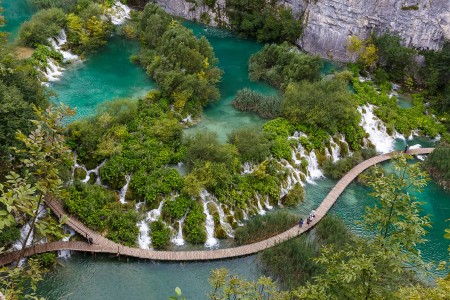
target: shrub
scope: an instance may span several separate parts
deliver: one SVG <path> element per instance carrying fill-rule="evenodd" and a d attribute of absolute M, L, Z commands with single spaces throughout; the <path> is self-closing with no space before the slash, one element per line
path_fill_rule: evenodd
<path fill-rule="evenodd" d="M 262 80 L 278 88 L 286 88 L 289 83 L 305 80 L 314 81 L 320 79 L 320 72 L 323 65 L 322 60 L 317 56 L 312 56 L 301 52 L 287 43 L 284 43 L 280 45 L 273 44 L 264 46 L 264 48 L 257 53 L 251 56 L 249 63 L 249 75 L 252 80 Z"/>
<path fill-rule="evenodd" d="M 127 246 L 134 247 L 136 243 L 139 231 L 136 225 L 138 221 L 138 215 L 136 211 L 130 210 L 125 212 L 121 211 L 120 206 L 112 208 L 111 214 L 108 220 L 108 229 L 107 238 L 115 242 L 123 244 Z"/>
<path fill-rule="evenodd" d="M 292 190 L 282 199 L 282 203 L 285 205 L 290 206 L 295 206 L 302 202 L 304 198 L 304 190 L 302 186 L 298 183 L 296 184 L 295 184 Z"/>
<path fill-rule="evenodd" d="M 184 230 L 186 241 L 196 244 L 204 243 L 206 240 L 206 236 L 205 223 L 206 217 L 203 212 L 203 209 L 201 204 L 197 202 L 193 206 L 189 212 L 185 220 L 184 226 Z"/>
<path fill-rule="evenodd" d="M 172 200 L 165 201 L 164 204 L 162 211 L 162 215 L 163 219 L 172 222 L 172 221 L 181 219 L 186 213 L 191 206 L 192 208 L 193 202 L 193 201 L 189 196 L 182 194 Z"/>
<path fill-rule="evenodd" d="M 24 23 L 23 24 L 20 29 L 19 36 L 20 42 L 24 45 L 28 46 L 35 47 L 40 44 L 50 46 L 50 44 L 48 40 L 49 38 L 58 36 L 60 32 L 64 27 L 66 23 L 66 18 L 65 14 L 61 9 L 55 8 L 49 8 L 51 9 L 40 10 L 33 16 L 31 20 Z"/>
<path fill-rule="evenodd" d="M 170 241 L 170 236 L 171 232 L 169 227 L 160 220 L 157 221 L 153 222 L 152 222 L 150 226 L 151 234 L 152 246 L 156 249 L 162 249 L 166 248 Z"/>
<path fill-rule="evenodd" d="M 46 253 L 36 254 L 31 257 L 37 259 L 42 268 L 50 268 L 56 265 L 57 261 L 56 259 L 57 257 L 55 253 L 53 252 L 48 252 Z"/>
<path fill-rule="evenodd" d="M 270 154 L 270 150 L 271 144 L 266 134 L 255 128 L 245 128 L 234 131 L 230 134 L 228 138 L 229 143 L 233 144 L 237 148 L 240 157 L 243 162 L 248 162 L 259 163 L 265 160 Z"/>
<path fill-rule="evenodd" d="M 255 216 L 245 223 L 245 226 L 237 228 L 235 232 L 235 240 L 238 245 L 251 244 L 269 238 L 287 230 L 291 228 L 297 224 L 299 220 L 298 217 L 287 212 L 281 211 L 275 211 L 277 212 L 269 213 L 265 216 L 257 215 Z"/>
<path fill-rule="evenodd" d="M 6 248 L 20 238 L 20 228 L 16 226 L 11 226 L 9 227 L 4 227 L 0 233 L 0 248 L 4 247 Z"/>
<path fill-rule="evenodd" d="M 430 154 L 428 156 L 424 163 L 425 167 L 432 176 L 442 185 L 447 188 L 450 188 L 450 149 L 449 145 L 445 144 L 441 144 Z"/>
<path fill-rule="evenodd" d="M 254 112 L 264 118 L 272 118 L 277 117 L 281 115 L 281 97 L 277 96 L 270 96 L 264 95 L 246 88 L 243 89 L 238 91 L 238 92 L 232 103 L 235 108 L 242 111 L 249 111 Z"/>

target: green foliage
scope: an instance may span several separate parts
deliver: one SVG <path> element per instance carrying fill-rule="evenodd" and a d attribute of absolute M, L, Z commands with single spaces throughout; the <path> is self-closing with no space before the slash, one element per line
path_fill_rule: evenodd
<path fill-rule="evenodd" d="M 67 36 L 70 47 L 74 50 L 75 53 L 82 54 L 88 53 L 106 44 L 107 39 L 110 35 L 113 28 L 109 22 L 102 17 L 103 12 L 100 6 L 94 2 L 90 4 L 76 14 L 74 13 L 67 14 Z"/>
<path fill-rule="evenodd" d="M 218 140 L 216 132 L 207 132 L 198 132 L 194 135 L 188 138 L 186 142 L 186 149 L 185 160 L 187 164 L 188 168 L 192 169 L 196 164 L 208 161 L 213 162 L 221 163 L 225 163 L 226 165 L 231 166 L 233 159 L 237 154 L 237 150 L 233 147 L 226 145 L 220 144 Z"/>
<path fill-rule="evenodd" d="M 152 242 L 152 246 L 156 249 L 163 249 L 167 247 L 170 242 L 170 236 L 171 232 L 169 227 L 160 220 L 153 222 L 150 225 L 151 238 Z"/>
<path fill-rule="evenodd" d="M 185 220 L 184 226 L 184 230 L 186 241 L 196 244 L 205 243 L 206 239 L 205 223 L 206 217 L 203 211 L 202 205 L 196 201 L 192 207 L 189 212 Z"/>
<path fill-rule="evenodd" d="M 0 248 L 6 248 L 20 238 L 20 228 L 18 227 L 14 224 L 10 225 L 12 226 L 3 227 L 0 234 Z"/>
<path fill-rule="evenodd" d="M 80 182 L 76 182 L 75 185 L 67 187 L 68 195 L 64 202 L 65 207 L 70 214 L 77 216 L 78 219 L 93 230 L 102 232 L 106 227 L 111 214 L 111 209 L 112 205 L 116 200 L 114 192 L 98 185 L 92 185 L 84 184 Z"/>
<path fill-rule="evenodd" d="M 340 132 L 347 127 L 358 127 L 360 116 L 356 111 L 357 103 L 352 97 L 345 83 L 339 80 L 324 80 L 311 83 L 305 81 L 298 83 L 289 85 L 284 96 L 283 107 L 283 115 L 294 124 L 302 124 L 314 128 L 320 128 L 332 134 Z"/>
<path fill-rule="evenodd" d="M 127 246 L 134 247 L 136 243 L 139 230 L 136 224 L 138 220 L 138 215 L 134 210 L 129 210 L 125 212 L 121 211 L 120 206 L 116 206 L 111 212 L 108 223 L 108 232 L 106 236 L 109 240 L 110 239 L 115 242 L 120 243 Z"/>
<path fill-rule="evenodd" d="M 216 300 L 241 299 L 274 299 L 285 300 L 289 299 L 287 294 L 278 291 L 277 286 L 272 280 L 271 278 L 262 276 L 256 281 L 248 281 L 235 275 L 230 277 L 229 271 L 223 268 L 212 270 L 209 280 L 212 290 L 209 294 L 209 299 Z"/>
<path fill-rule="evenodd" d="M 164 220 L 169 220 L 170 222 L 181 219 L 193 205 L 193 200 L 186 195 L 182 194 L 171 200 L 165 201 L 164 204 L 162 211 L 162 216 Z"/>
<path fill-rule="evenodd" d="M 140 199 L 146 199 L 148 204 L 156 203 L 164 196 L 179 191 L 183 188 L 184 182 L 178 171 L 172 168 L 163 167 L 159 169 L 155 170 L 150 173 L 141 170 L 133 175 L 130 184 L 131 189 L 134 196 Z"/>
<path fill-rule="evenodd" d="M 249 63 L 249 75 L 252 80 L 263 80 L 272 85 L 278 88 L 286 88 L 290 83 L 305 80 L 314 81 L 320 79 L 320 71 L 323 65 L 322 60 L 317 56 L 312 56 L 301 52 L 297 49 L 287 43 L 280 44 L 282 45 L 271 44 L 265 45 L 263 49 L 251 56 Z"/>
<path fill-rule="evenodd" d="M 331 160 L 326 160 L 322 166 L 325 176 L 334 179 L 339 179 L 349 172 L 353 167 L 362 162 L 376 155 L 376 151 L 373 149 L 367 148 L 354 152 L 352 156 L 346 157 L 341 159 L 336 162 L 332 162 Z"/>
<path fill-rule="evenodd" d="M 319 265 L 312 260 L 320 255 L 320 247 L 328 245 L 333 245 L 337 250 L 342 248 L 344 244 L 350 241 L 352 235 L 341 219 L 328 215 L 320 221 L 314 230 L 315 234 L 308 233 L 307 236 L 303 235 L 299 238 L 295 238 L 263 251 L 259 256 L 263 267 L 264 274 L 272 277 L 279 281 L 283 289 L 293 289 L 309 281 L 312 282 L 314 277 L 324 272 L 320 265 Z"/>
<path fill-rule="evenodd" d="M 247 162 L 260 163 L 266 159 L 270 154 L 270 150 L 271 144 L 267 136 L 267 134 L 255 128 L 245 128 L 234 131 L 229 135 L 228 140 L 229 143 L 234 145 L 237 149 L 240 157 L 243 162 Z"/>
<path fill-rule="evenodd" d="M 242 245 L 254 243 L 269 238 L 287 230 L 298 224 L 299 217 L 284 211 L 275 211 L 277 212 L 270 213 L 264 216 L 259 215 L 253 216 L 250 220 L 246 222 L 245 226 L 237 228 L 235 232 L 235 240 L 238 245 Z"/>
<path fill-rule="evenodd" d="M 31 64 L 34 66 L 42 67 L 46 67 L 47 66 L 47 62 L 49 58 L 57 61 L 58 62 L 62 62 L 63 58 L 62 54 L 46 46 L 42 45 L 37 45 L 35 50 L 32 55 L 31 60 Z"/>
<path fill-rule="evenodd" d="M 278 96 L 268 96 L 251 90 L 247 88 L 242 89 L 238 91 L 238 92 L 232 103 L 235 108 L 242 111 L 249 111 L 254 112 L 264 118 L 272 118 L 277 117 L 281 115 L 281 98 Z"/>
<path fill-rule="evenodd" d="M 142 48 L 139 55 L 140 64 L 145 68 L 149 76 L 155 80 L 162 92 L 162 96 L 169 100 L 175 111 L 184 115 L 190 114 L 194 116 L 200 116 L 202 107 L 211 101 L 219 99 L 220 95 L 217 85 L 221 78 L 222 72 L 217 66 L 218 61 L 215 56 L 211 46 L 204 36 L 197 39 L 192 32 L 175 21 L 156 4 L 148 3 L 144 9 L 137 26 Z"/>
<path fill-rule="evenodd" d="M 441 144 L 430 154 L 429 154 L 424 164 L 425 167 L 429 173 L 434 178 L 441 184 L 447 188 L 450 188 L 450 149 L 449 145 L 445 144 Z"/>
<path fill-rule="evenodd" d="M 56 8 L 49 8 L 51 9 L 40 10 L 34 15 L 30 21 L 23 23 L 20 29 L 19 36 L 20 42 L 24 45 L 34 47 L 38 45 L 45 45 L 50 46 L 48 39 L 54 37 L 58 36 L 60 32 L 64 27 L 66 23 L 66 16 L 63 10 Z"/>
<path fill-rule="evenodd" d="M 287 138 L 294 133 L 295 129 L 293 125 L 287 120 L 283 118 L 276 118 L 276 119 L 266 122 L 263 126 L 263 130 L 269 134 L 276 136 Z"/>
<path fill-rule="evenodd" d="M 375 44 L 378 50 L 377 53 L 379 58 L 377 63 L 378 67 L 384 68 L 389 75 L 390 80 L 401 81 L 406 73 L 410 72 L 414 66 L 414 62 L 413 60 L 415 52 L 413 49 L 408 48 L 401 45 L 401 41 L 400 37 L 387 33 L 377 37 L 373 38 Z"/>
<path fill-rule="evenodd" d="M 396 97 L 389 98 L 386 90 L 382 90 L 379 94 L 374 85 L 369 82 L 360 82 L 354 78 L 353 87 L 356 93 L 355 96 L 360 105 L 368 103 L 376 105 L 377 107 L 374 112 L 377 117 L 378 117 L 390 127 L 396 130 L 406 136 L 410 135 L 412 130 L 419 129 L 422 134 L 432 137 L 435 137 L 439 134 L 444 134 L 446 130 L 444 126 L 434 119 L 429 113 L 427 115 L 427 108 L 424 103 L 423 95 L 417 94 L 413 94 L 413 107 L 409 108 L 401 108 L 397 103 Z"/>
<path fill-rule="evenodd" d="M 282 200 L 282 204 L 293 207 L 296 206 L 303 201 L 304 197 L 304 190 L 302 186 L 298 183 L 296 184 L 295 184 L 293 188 Z"/>
<path fill-rule="evenodd" d="M 41 9 L 58 8 L 63 9 L 67 11 L 71 10 L 75 4 L 76 4 L 77 0 L 32 0 L 30 1 L 33 6 L 38 8 Z"/>
<path fill-rule="evenodd" d="M 36 259 L 43 268 L 50 268 L 56 265 L 57 261 L 56 259 L 57 257 L 55 252 L 46 252 L 48 253 L 37 254 L 32 256 L 32 258 Z"/>
<path fill-rule="evenodd" d="M 301 22 L 297 17 L 293 15 L 292 10 L 282 5 L 277 5 L 277 1 L 252 0 L 248 1 L 242 0 L 227 0 L 227 13 L 229 17 L 232 30 L 244 37 L 256 39 L 261 42 L 280 42 L 287 41 L 292 43 L 299 38 L 302 30 L 301 26 Z"/>

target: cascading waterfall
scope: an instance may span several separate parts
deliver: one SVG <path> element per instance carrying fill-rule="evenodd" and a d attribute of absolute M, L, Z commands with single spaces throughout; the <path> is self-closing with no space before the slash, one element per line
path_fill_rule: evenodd
<path fill-rule="evenodd" d="M 249 174 L 253 173 L 254 171 L 254 165 L 250 162 L 245 162 L 243 166 L 243 172 L 241 173 L 242 175 Z"/>
<path fill-rule="evenodd" d="M 58 81 L 62 75 L 63 73 L 64 68 L 60 67 L 57 62 L 50 58 L 47 58 L 47 66 L 45 67 L 45 71 L 40 70 L 42 73 L 49 82 Z M 42 84 L 47 85 L 49 84 L 44 82 L 45 83 Z"/>
<path fill-rule="evenodd" d="M 358 111 L 359 111 L 362 117 L 360 124 L 369 135 L 369 139 L 375 147 L 377 152 L 382 153 L 386 153 L 390 152 L 394 150 L 394 143 L 396 138 L 404 139 L 404 137 L 396 132 L 395 131 L 394 136 L 389 135 L 385 125 L 379 118 L 374 115 L 375 106 L 371 104 L 367 104 L 362 106 L 358 107 Z"/>
<path fill-rule="evenodd" d="M 220 204 L 215 203 L 215 204 L 217 207 L 219 216 L 219 220 L 222 227 L 227 234 L 230 238 L 234 238 L 234 231 L 231 225 L 226 221 L 225 220 L 225 214 Z"/>
<path fill-rule="evenodd" d="M 266 212 L 263 208 L 261 204 L 261 202 L 260 197 L 258 193 L 255 193 L 256 203 L 257 201 L 258 213 L 260 215 L 265 215 L 266 213 Z"/>
<path fill-rule="evenodd" d="M 212 216 L 209 212 L 207 205 L 209 201 L 208 200 L 209 194 L 206 190 L 202 190 L 200 196 L 202 200 L 204 213 L 206 216 L 206 227 L 207 239 L 205 243 L 205 246 L 210 248 L 213 247 L 217 246 L 219 242 L 217 241 L 219 240 L 214 237 L 214 229 L 215 229 L 213 217 Z"/>
<path fill-rule="evenodd" d="M 128 189 L 129 184 L 131 179 L 131 175 L 127 175 L 125 176 L 126 182 L 125 184 L 119 192 L 119 200 L 121 204 L 123 204 L 127 203 L 126 200 L 125 200 Z"/>
<path fill-rule="evenodd" d="M 107 15 L 109 15 L 111 19 L 111 23 L 115 25 L 122 25 L 128 19 L 130 19 L 130 14 L 131 10 L 128 6 L 123 4 L 119 1 L 116 1 L 112 6 L 112 7 L 106 10 Z"/>
<path fill-rule="evenodd" d="M 308 175 L 306 179 L 308 183 L 315 184 L 314 179 L 318 179 L 323 177 L 323 174 L 319 167 L 319 164 L 315 153 L 313 149 L 310 153 L 310 155 L 306 157 L 306 158 L 308 162 L 308 168 L 307 166 L 308 172 L 307 176 Z"/>
<path fill-rule="evenodd" d="M 107 160 L 105 160 L 99 165 L 95 168 L 91 170 L 87 170 L 87 168 L 83 165 L 78 164 L 76 158 L 76 156 L 74 160 L 74 165 L 72 171 L 72 180 L 69 182 L 73 183 L 75 169 L 79 168 L 83 169 L 86 173 L 86 177 L 80 181 L 83 183 L 87 183 L 90 180 L 91 174 L 95 174 L 96 176 L 96 180 L 95 184 L 103 186 L 107 188 L 107 186 L 103 185 L 100 178 L 99 173 L 100 168 L 105 164 Z"/>
<path fill-rule="evenodd" d="M 71 52 L 62 50 L 62 48 L 67 42 L 67 37 L 65 31 L 62 29 L 57 37 L 53 38 L 49 38 L 49 42 L 50 42 L 54 50 L 60 53 L 63 57 L 63 61 L 64 63 L 71 62 L 79 60 L 79 59 L 78 55 L 72 54 Z"/>
<path fill-rule="evenodd" d="M 138 240 L 139 248 L 144 249 L 150 249 L 151 240 L 150 237 L 149 232 L 150 234 L 150 229 L 148 224 L 146 220 L 143 220 L 137 223 L 137 227 L 139 228 L 139 235 Z"/>
<path fill-rule="evenodd" d="M 183 232 L 182 230 L 184 222 L 186 218 L 187 214 L 185 214 L 178 222 L 178 229 L 177 234 L 173 237 L 171 241 L 176 245 L 179 246 L 183 246 L 185 243 L 185 241 L 183 237 Z"/>
<path fill-rule="evenodd" d="M 70 240 L 76 233 L 72 228 L 66 225 L 64 225 L 64 233 L 69 235 L 63 238 L 62 237 L 62 241 L 66 242 Z M 66 259 L 71 257 L 71 251 L 69 250 L 59 250 L 58 253 L 58 258 L 62 258 Z"/>
<path fill-rule="evenodd" d="M 340 149 L 339 145 L 334 142 L 333 138 L 330 138 L 330 139 L 331 157 L 333 162 L 335 162 L 339 160 L 340 154 Z"/>

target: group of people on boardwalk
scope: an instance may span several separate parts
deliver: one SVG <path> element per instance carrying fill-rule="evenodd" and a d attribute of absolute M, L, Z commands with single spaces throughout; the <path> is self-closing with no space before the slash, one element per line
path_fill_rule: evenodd
<path fill-rule="evenodd" d="M 309 215 L 306 222 L 308 226 L 309 224 L 310 226 L 310 224 L 315 217 L 315 210 L 313 209 Z M 299 224 L 299 228 L 301 228 L 303 226 L 304 222 L 303 218 L 300 218 Z"/>

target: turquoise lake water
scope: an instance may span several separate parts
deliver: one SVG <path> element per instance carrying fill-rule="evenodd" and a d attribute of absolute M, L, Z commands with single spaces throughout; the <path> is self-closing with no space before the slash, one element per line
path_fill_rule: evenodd
<path fill-rule="evenodd" d="M 173 294 L 174 287 L 179 286 L 188 299 L 207 299 L 206 293 L 209 289 L 208 278 L 210 270 L 219 267 L 228 267 L 232 273 L 237 273 L 253 279 L 260 275 L 256 256 L 221 261 L 198 263 L 161 263 L 111 258 L 102 254 L 94 258 L 89 254 L 76 254 L 70 259 L 60 261 L 64 264 L 48 275 L 39 289 L 43 296 L 52 299 L 166 299 Z M 50 86 L 58 93 L 58 101 L 77 107 L 78 113 L 77 118 L 93 114 L 98 104 L 116 98 L 139 96 L 155 86 L 147 77 L 140 67 L 130 63 L 128 57 L 137 50 L 137 44 L 123 40 L 119 37 L 112 37 L 108 45 L 82 63 L 68 66 L 63 78 Z M 253 114 L 238 112 L 231 105 L 231 101 L 238 90 L 247 87 L 268 94 L 273 94 L 277 91 L 266 84 L 252 82 L 248 79 L 247 62 L 249 56 L 259 50 L 263 45 L 251 41 L 239 39 L 227 31 L 202 26 L 189 22 L 185 24 L 194 30 L 197 35 L 205 34 L 213 46 L 221 67 L 225 72 L 220 87 L 222 98 L 205 109 L 205 116 L 201 123 L 188 131 L 189 135 L 197 130 L 209 129 L 217 132 L 222 140 L 234 129 L 244 126 L 260 126 L 265 121 Z M 419 198 L 426 203 L 424 214 L 429 214 L 433 223 L 433 228 L 427 236 L 428 242 L 419 247 L 427 261 L 439 261 L 447 258 L 448 241 L 443 238 L 444 228 L 448 227 L 444 220 L 450 217 L 450 194 L 431 181 Z M 373 200 L 367 195 L 368 189 L 353 182 L 332 208 L 332 213 L 339 215 L 356 233 L 365 234 L 354 222 L 361 219 L 365 205 L 372 204 Z M 336 182 L 328 179 L 317 180 L 317 185 L 306 185 L 306 201 L 295 211 L 305 215 L 320 203 Z M 5 11 L 5 17 L 11 20 L 6 28 L 16 33 L 19 24 L 30 17 L 32 10 L 26 4 L 26 0 L 3 0 Z M 432 143 L 427 139 L 417 138 L 408 144 L 420 143 L 425 146 Z M 323 70 L 327 72 L 335 67 L 328 63 Z M 404 147 L 399 142 L 398 149 Z"/>

